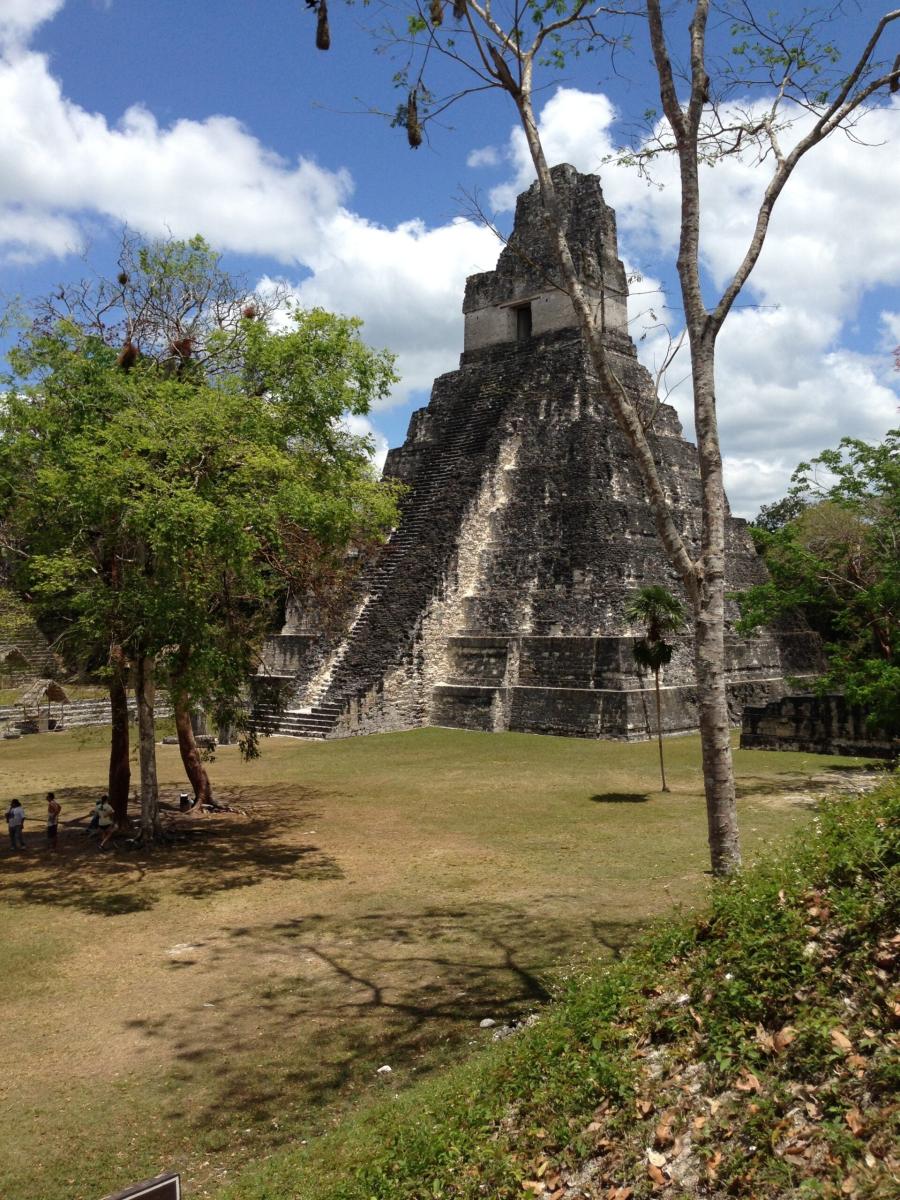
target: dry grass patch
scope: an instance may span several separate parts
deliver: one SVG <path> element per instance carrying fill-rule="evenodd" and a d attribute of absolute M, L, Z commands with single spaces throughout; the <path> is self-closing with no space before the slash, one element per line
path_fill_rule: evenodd
<path fill-rule="evenodd" d="M 555 964 L 575 954 L 619 953 L 651 918 L 703 896 L 707 857 L 696 738 L 671 739 L 666 746 L 673 793 L 658 793 L 654 746 L 426 730 L 322 744 L 272 739 L 259 763 L 242 765 L 231 747 L 218 751 L 211 770 L 220 791 L 240 812 L 174 820 L 180 835 L 174 845 L 148 855 L 124 847 L 102 856 L 84 833 L 89 809 L 104 780 L 104 732 L 33 737 L 0 744 L 0 800 L 19 794 L 26 801 L 28 852 L 17 858 L 4 849 L 0 870 L 4 939 L 0 954 L 0 993 L 18 1031 L 18 1053 L 6 1059 L 0 1141 L 0 1193 L 8 1200 L 88 1200 L 163 1168 L 182 1168 L 192 1196 L 212 1195 L 234 1167 L 298 1139 L 316 1136 L 369 1094 L 405 1085 L 487 1038 L 479 1019 L 505 1020 L 541 1003 Z M 836 761 L 791 755 L 740 753 L 743 827 L 749 849 L 778 839 L 809 816 L 811 778 Z M 42 846 L 43 792 L 54 789 L 64 805 L 59 855 Z M 184 784 L 176 747 L 159 748 L 163 794 L 172 800 Z"/>

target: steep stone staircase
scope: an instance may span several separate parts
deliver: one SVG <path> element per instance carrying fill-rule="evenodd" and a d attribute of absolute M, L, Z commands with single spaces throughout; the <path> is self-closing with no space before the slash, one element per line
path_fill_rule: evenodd
<path fill-rule="evenodd" d="M 498 377 L 494 386 L 485 386 L 484 372 L 477 373 L 478 386 L 466 387 L 465 372 L 436 380 L 435 397 L 438 418 L 415 448 L 418 461 L 395 474 L 411 488 L 402 501 L 401 519 L 367 579 L 364 599 L 348 633 L 330 655 L 304 700 L 278 714 L 265 704 L 257 704 L 257 717 L 281 734 L 320 739 L 329 737 L 352 700 L 374 687 L 390 667 L 402 661 L 427 600 L 440 589 L 465 508 L 481 482 L 487 461 L 496 450 L 496 428 L 509 392 Z"/>
<path fill-rule="evenodd" d="M 0 648 L 18 651 L 23 662 L 19 662 L 14 654 L 10 659 L 10 668 L 1 672 L 6 686 L 14 686 L 36 678 L 57 676 L 59 665 L 45 638 L 18 601 L 6 591 L 0 589 Z"/>

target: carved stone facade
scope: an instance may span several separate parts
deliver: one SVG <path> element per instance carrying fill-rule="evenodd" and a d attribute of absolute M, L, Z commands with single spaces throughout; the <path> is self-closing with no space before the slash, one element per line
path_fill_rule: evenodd
<path fill-rule="evenodd" d="M 662 583 L 678 595 L 683 590 L 660 545 L 630 451 L 591 375 L 572 303 L 558 285 L 536 185 L 518 199 L 514 231 L 494 271 L 470 277 L 464 298 L 465 346 L 459 369 L 435 380 L 429 405 L 413 414 L 406 442 L 389 453 L 384 473 L 407 484 L 400 523 L 366 585 L 342 635 L 331 640 L 311 633 L 300 616 L 269 644 L 267 672 L 292 683 L 295 696 L 278 722 L 282 733 L 332 737 L 429 725 L 621 738 L 647 737 L 653 725 L 651 681 L 637 673 L 631 649 L 637 635 L 623 616 L 627 602 L 641 586 Z M 626 279 L 618 257 L 614 214 L 603 201 L 599 180 L 566 166 L 554 168 L 576 266 L 605 317 L 607 341 L 616 372 L 636 404 L 652 419 L 652 439 L 676 522 L 694 546 L 700 529 L 697 453 L 685 440 L 674 408 L 658 405 L 651 377 L 639 363 L 625 323 Z M 749 639 L 728 632 L 730 691 L 735 721 L 743 706 L 783 694 L 783 677 L 814 674 L 820 665 L 817 641 L 808 631 L 786 629 Z M 663 725 L 669 731 L 692 729 L 698 724 L 691 640 L 686 632 L 663 676 Z M 729 520 L 727 586 L 737 591 L 761 580 L 765 573 L 742 520 Z"/>
<path fill-rule="evenodd" d="M 803 694 L 783 696 L 764 705 L 745 707 L 742 718 L 741 747 L 749 749 L 780 750 L 836 755 L 873 757 L 896 760 L 900 754 L 900 739 L 880 729 L 870 727 L 862 710 L 849 704 L 842 694 Z"/>

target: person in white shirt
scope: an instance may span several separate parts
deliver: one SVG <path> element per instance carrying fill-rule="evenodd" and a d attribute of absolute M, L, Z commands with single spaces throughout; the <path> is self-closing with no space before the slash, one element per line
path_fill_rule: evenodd
<path fill-rule="evenodd" d="M 6 815 L 12 849 L 25 849 L 23 829 L 25 820 L 25 811 L 19 799 L 14 799 Z"/>
<path fill-rule="evenodd" d="M 108 796 L 104 795 L 97 806 L 96 810 L 98 817 L 99 847 L 101 851 L 105 849 L 106 845 L 113 835 L 115 828 L 114 820 L 115 816 L 114 811 L 108 800 Z"/>

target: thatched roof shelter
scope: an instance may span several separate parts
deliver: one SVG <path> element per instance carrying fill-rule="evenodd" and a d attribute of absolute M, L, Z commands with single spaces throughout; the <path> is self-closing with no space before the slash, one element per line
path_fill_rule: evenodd
<path fill-rule="evenodd" d="M 21 698 L 20 702 L 23 708 L 35 708 L 46 702 L 69 704 L 69 699 L 63 688 L 53 680 L 45 679 L 40 679 L 31 684 Z"/>

